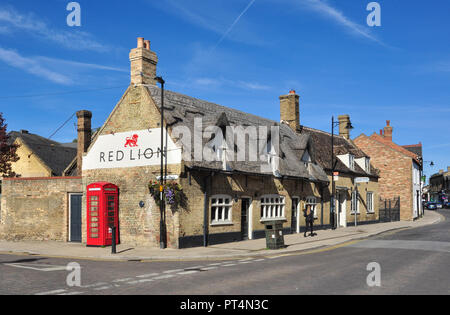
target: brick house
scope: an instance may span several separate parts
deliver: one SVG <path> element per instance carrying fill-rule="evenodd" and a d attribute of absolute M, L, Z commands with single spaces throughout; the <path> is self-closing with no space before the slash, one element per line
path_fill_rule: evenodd
<path fill-rule="evenodd" d="M 380 197 L 386 199 L 392 199 L 400 196 L 400 220 L 411 220 L 415 219 L 423 212 L 422 203 L 422 193 L 421 172 L 422 168 L 421 157 L 421 144 L 410 146 L 401 146 L 393 142 L 393 128 L 388 120 L 386 125 L 380 134 L 375 133 L 370 136 L 363 134 L 354 139 L 354 143 L 365 152 L 371 156 L 374 165 L 380 170 L 379 189 Z"/>

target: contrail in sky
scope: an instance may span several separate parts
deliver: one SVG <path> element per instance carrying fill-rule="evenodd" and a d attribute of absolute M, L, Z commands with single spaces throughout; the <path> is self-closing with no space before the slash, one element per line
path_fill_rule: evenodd
<path fill-rule="evenodd" d="M 246 12 L 247 12 L 254 3 L 257 0 L 251 0 L 249 4 L 247 6 L 240 14 L 235 20 L 225 33 L 222 36 L 211 51 L 211 52 L 215 50 L 228 35 Z"/>

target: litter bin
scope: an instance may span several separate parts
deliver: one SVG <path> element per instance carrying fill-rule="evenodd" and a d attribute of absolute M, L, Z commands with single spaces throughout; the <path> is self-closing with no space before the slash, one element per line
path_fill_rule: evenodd
<path fill-rule="evenodd" d="M 284 247 L 283 224 L 282 222 L 278 221 L 267 221 L 266 223 L 265 221 L 266 241 L 266 245 L 268 249 L 280 249 Z"/>

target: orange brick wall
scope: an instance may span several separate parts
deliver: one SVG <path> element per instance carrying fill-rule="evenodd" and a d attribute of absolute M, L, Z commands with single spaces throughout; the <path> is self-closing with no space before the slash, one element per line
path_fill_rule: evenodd
<path fill-rule="evenodd" d="M 371 163 L 380 170 L 379 189 L 380 198 L 389 199 L 400 196 L 401 202 L 401 220 L 413 220 L 413 214 L 412 171 L 412 159 L 409 157 L 377 141 L 371 139 L 364 134 L 354 140 L 355 144 L 371 157 Z"/>

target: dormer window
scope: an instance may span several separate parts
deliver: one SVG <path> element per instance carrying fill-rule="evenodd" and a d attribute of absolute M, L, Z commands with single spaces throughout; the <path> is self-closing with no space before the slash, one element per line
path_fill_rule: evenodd
<path fill-rule="evenodd" d="M 349 155 L 349 167 L 351 170 L 355 170 L 355 160 L 354 155 L 350 154 Z"/>
<path fill-rule="evenodd" d="M 371 171 L 370 158 L 365 158 L 365 170 L 367 173 L 371 173 Z"/>
<path fill-rule="evenodd" d="M 303 153 L 302 162 L 307 163 L 311 163 L 311 157 L 308 151 L 306 150 L 304 154 Z"/>

